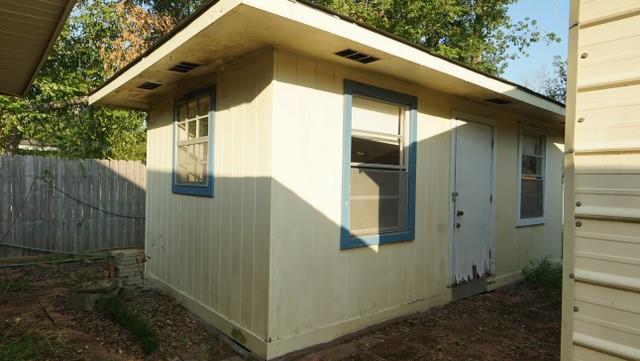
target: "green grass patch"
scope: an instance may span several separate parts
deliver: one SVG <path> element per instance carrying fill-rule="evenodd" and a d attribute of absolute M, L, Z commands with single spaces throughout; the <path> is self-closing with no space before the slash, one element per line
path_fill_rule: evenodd
<path fill-rule="evenodd" d="M 77 353 L 75 349 L 71 346 L 63 335 L 56 333 L 43 333 L 30 330 L 19 335 L 3 335 L 0 339 L 0 361 L 34 361 L 59 360 L 76 361 L 82 359 L 82 355 Z"/>
<path fill-rule="evenodd" d="M 98 310 L 106 315 L 110 319 L 133 334 L 138 341 L 144 353 L 148 355 L 157 350 L 159 344 L 158 335 L 148 322 L 131 310 L 116 296 L 110 296 L 98 300 L 96 304 Z"/>
<path fill-rule="evenodd" d="M 33 334 L 26 334 L 16 340 L 0 345 L 0 361 L 23 361 L 32 360 L 34 355 L 35 350 L 39 341 L 37 337 Z"/>
<path fill-rule="evenodd" d="M 28 281 L 22 280 L 13 280 L 11 281 L 0 281 L 0 295 L 6 294 L 10 292 L 18 292 L 23 291 L 28 289 L 32 286 Z"/>
<path fill-rule="evenodd" d="M 529 266 L 525 267 L 522 272 L 526 281 L 532 284 L 538 285 L 548 290 L 560 290 L 562 286 L 562 263 L 552 261 L 545 257 L 543 259 L 536 261 L 531 261 Z"/>

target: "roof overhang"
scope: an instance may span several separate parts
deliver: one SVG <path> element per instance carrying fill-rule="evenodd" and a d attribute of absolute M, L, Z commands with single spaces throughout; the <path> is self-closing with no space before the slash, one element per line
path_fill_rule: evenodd
<path fill-rule="evenodd" d="M 73 7 L 75 0 L 1 0 L 0 5 L 0 80 L 0 94 L 23 96 L 27 93 L 37 74 L 46 60 L 48 55 Z"/>
<path fill-rule="evenodd" d="M 211 3 L 131 64 L 116 74 L 88 98 L 90 102 L 104 105 L 145 110 L 160 97 L 181 82 L 217 70 L 230 60 L 263 47 L 270 46 L 395 77 L 432 89 L 476 100 L 499 99 L 506 101 L 500 108 L 554 122 L 564 122 L 564 106 L 530 90 L 509 82 L 471 69 L 463 65 L 429 53 L 422 49 L 387 34 L 377 31 L 301 1 L 279 0 L 221 0 Z M 375 56 L 381 60 L 368 64 L 361 64 L 334 54 L 348 47 Z M 203 65 L 186 74 L 169 71 L 171 67 L 182 61 Z M 162 84 L 153 90 L 139 89 L 144 82 Z"/>

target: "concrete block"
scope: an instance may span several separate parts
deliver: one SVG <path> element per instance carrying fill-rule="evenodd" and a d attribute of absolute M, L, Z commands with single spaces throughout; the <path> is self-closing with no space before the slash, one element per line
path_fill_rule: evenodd
<path fill-rule="evenodd" d="M 69 300 L 68 306 L 72 309 L 78 311 L 91 311 L 94 309 L 96 301 L 102 297 L 104 297 L 104 294 L 80 293 L 76 293 L 78 292 L 72 294 Z"/>

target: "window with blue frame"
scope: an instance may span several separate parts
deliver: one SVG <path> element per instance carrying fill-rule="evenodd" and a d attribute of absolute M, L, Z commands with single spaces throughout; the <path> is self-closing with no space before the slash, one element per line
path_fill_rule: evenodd
<path fill-rule="evenodd" d="M 414 97 L 346 80 L 345 84 L 344 155 L 343 204 L 341 249 L 413 240 L 414 236 L 415 188 L 415 165 L 416 153 L 415 135 L 417 112 L 417 99 Z"/>
<path fill-rule="evenodd" d="M 175 104 L 174 135 L 174 167 L 172 183 L 172 191 L 175 193 L 200 196 L 213 196 L 213 132 L 215 100 L 214 91 L 203 91 L 189 96 Z"/>

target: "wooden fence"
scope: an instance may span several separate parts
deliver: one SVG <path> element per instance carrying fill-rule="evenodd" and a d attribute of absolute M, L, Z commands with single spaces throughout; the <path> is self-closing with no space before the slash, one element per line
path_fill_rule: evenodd
<path fill-rule="evenodd" d="M 88 250 L 136 246 L 144 244 L 144 226 L 146 173 L 144 163 L 136 161 L 92 160 L 72 160 L 43 157 L 12 155 L 2 155 L 0 159 L 0 258 L 24 256 L 43 253 L 38 249 L 74 252 Z"/>

